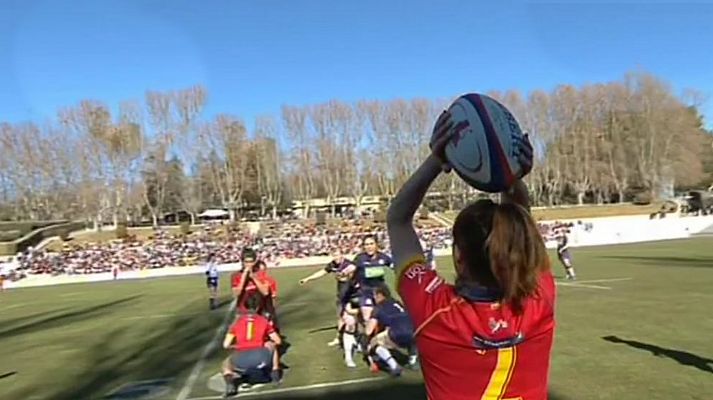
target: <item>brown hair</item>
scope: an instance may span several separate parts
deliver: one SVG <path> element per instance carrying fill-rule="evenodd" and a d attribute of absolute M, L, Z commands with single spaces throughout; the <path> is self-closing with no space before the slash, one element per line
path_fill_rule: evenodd
<path fill-rule="evenodd" d="M 455 221 L 453 228 L 454 243 L 457 247 L 465 269 L 458 272 L 457 284 L 463 285 L 474 284 L 498 291 L 504 303 L 509 303 L 517 314 L 521 312 L 524 300 L 537 292 L 539 274 L 551 268 L 543 240 L 534 221 L 527 210 L 519 205 L 512 203 L 497 204 L 489 200 L 480 200 L 468 206 L 460 212 Z"/>

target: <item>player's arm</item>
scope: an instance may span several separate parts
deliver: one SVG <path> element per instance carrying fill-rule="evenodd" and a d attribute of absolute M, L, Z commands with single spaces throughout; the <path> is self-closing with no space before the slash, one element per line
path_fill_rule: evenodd
<path fill-rule="evenodd" d="M 279 334 L 273 331 L 274 332 L 269 333 L 268 337 L 275 345 L 279 346 L 283 343 Z"/>
<path fill-rule="evenodd" d="M 390 205 L 387 215 L 387 227 L 396 276 L 398 277 L 411 260 L 423 258 L 423 250 L 413 225 L 413 218 L 423 200 L 428 189 L 441 172 L 444 166 L 443 157 L 435 154 L 442 155 L 445 145 L 450 138 L 452 123 L 447 112 L 444 112 L 437 121 L 434 128 L 434 135 L 437 139 L 433 146 L 433 152 L 428 157 L 403 185 Z"/>
<path fill-rule="evenodd" d="M 367 337 L 372 337 L 377 331 L 378 326 L 378 322 L 376 318 L 371 318 L 368 322 L 366 328 L 366 333 Z"/>
<path fill-rule="evenodd" d="M 354 262 L 350 262 L 348 266 L 338 273 L 338 277 L 350 277 L 353 275 L 357 268 L 356 264 Z"/>
<path fill-rule="evenodd" d="M 259 279 L 258 277 L 254 276 L 251 275 L 251 278 L 255 284 L 258 290 L 262 296 L 270 296 L 270 284 L 269 280 L 265 279 Z"/>
<path fill-rule="evenodd" d="M 240 284 L 234 287 L 233 288 L 233 292 L 235 297 L 238 298 L 240 297 L 245 287 L 246 287 L 249 276 L 249 270 L 245 267 L 242 272 Z"/>
<path fill-rule="evenodd" d="M 303 285 L 311 281 L 319 279 L 323 277 L 329 273 L 324 269 L 320 269 L 307 277 L 299 281 L 299 285 Z"/>
<path fill-rule="evenodd" d="M 231 333 L 230 332 L 226 334 L 223 343 L 223 348 L 225 349 L 229 349 L 232 345 L 233 342 L 235 338 L 235 336 Z"/>
<path fill-rule="evenodd" d="M 565 238 L 564 244 L 558 249 L 558 253 L 560 253 L 560 254 L 569 249 L 569 245 Z"/>

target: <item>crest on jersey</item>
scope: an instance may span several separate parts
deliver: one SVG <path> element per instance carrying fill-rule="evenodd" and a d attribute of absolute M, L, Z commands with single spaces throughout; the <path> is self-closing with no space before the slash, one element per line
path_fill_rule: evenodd
<path fill-rule="evenodd" d="M 501 319 L 497 320 L 491 317 L 489 320 L 489 326 L 492 334 L 494 334 L 498 332 L 503 329 L 507 329 L 508 325 L 507 321 Z"/>

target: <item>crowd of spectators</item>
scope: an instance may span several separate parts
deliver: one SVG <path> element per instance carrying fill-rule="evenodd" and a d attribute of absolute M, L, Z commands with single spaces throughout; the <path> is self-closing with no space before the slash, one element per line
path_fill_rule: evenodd
<path fill-rule="evenodd" d="M 176 266 L 188 266 L 200 264 L 211 254 L 218 263 L 234 263 L 239 261 L 242 249 L 247 246 L 255 247 L 266 260 L 276 264 L 281 259 L 293 259 L 329 255 L 337 248 L 346 254 L 356 254 L 365 235 L 374 235 L 381 243 L 383 248 L 388 252 L 385 225 L 353 220 L 334 225 L 317 226 L 313 223 L 287 222 L 270 225 L 254 235 L 241 230 L 234 230 L 222 225 L 207 225 L 197 231 L 187 235 L 169 234 L 166 230 L 156 229 L 150 239 L 142 240 L 133 237 L 101 243 L 69 243 L 60 251 L 53 252 L 43 249 L 29 249 L 17 256 L 12 273 L 17 280 L 28 274 L 85 274 Z M 434 248 L 444 248 L 450 246 L 448 229 L 423 222 L 418 232 L 426 244 Z"/>
<path fill-rule="evenodd" d="M 11 271 L 16 280 L 28 274 L 85 274 L 178 266 L 200 265 L 209 255 L 213 255 L 218 263 L 234 263 L 239 261 L 242 249 L 247 246 L 255 247 L 265 259 L 275 264 L 281 260 L 330 255 L 335 249 L 339 249 L 345 254 L 355 254 L 360 250 L 361 242 L 365 235 L 374 235 L 383 250 L 389 252 L 389 245 L 384 224 L 366 220 L 349 219 L 330 224 L 318 225 L 314 223 L 287 221 L 264 223 L 258 234 L 251 234 L 246 231 L 230 229 L 226 226 L 211 224 L 187 235 L 173 235 L 159 228 L 149 239 L 141 240 L 133 237 L 101 243 L 72 243 L 65 245 L 61 251 L 52 252 L 42 249 L 30 249 L 19 255 L 14 262 L 18 266 Z M 452 245 L 450 230 L 429 220 L 418 220 L 417 225 L 419 235 L 425 246 L 434 249 L 448 248 Z M 563 233 L 569 234 L 577 225 L 570 223 L 538 223 L 542 236 L 550 241 Z M 591 230 L 591 224 L 580 224 L 583 230 Z"/>

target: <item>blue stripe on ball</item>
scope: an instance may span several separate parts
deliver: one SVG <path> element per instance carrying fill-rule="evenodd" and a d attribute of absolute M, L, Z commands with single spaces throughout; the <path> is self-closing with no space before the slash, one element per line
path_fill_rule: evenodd
<path fill-rule="evenodd" d="M 497 133 L 492 129 L 493 125 L 482 99 L 478 94 L 469 94 L 462 97 L 470 102 L 478 114 L 485 132 L 488 145 L 490 164 L 491 177 L 489 183 L 480 182 L 475 184 L 469 179 L 464 179 L 482 191 L 493 192 L 499 192 L 505 189 L 505 176 L 500 158 L 496 146 L 500 146 Z"/>

